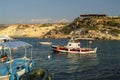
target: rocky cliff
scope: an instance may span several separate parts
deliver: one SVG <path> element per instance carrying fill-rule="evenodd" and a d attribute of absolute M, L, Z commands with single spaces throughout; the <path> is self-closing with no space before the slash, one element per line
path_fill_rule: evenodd
<path fill-rule="evenodd" d="M 14 37 L 30 37 L 47 38 L 65 38 L 74 37 L 72 36 L 77 37 L 88 38 L 101 39 L 118 40 L 120 40 L 120 17 L 110 17 L 107 16 L 103 17 L 79 17 L 75 18 L 73 22 L 69 23 L 66 23 L 62 24 L 64 23 L 45 24 L 14 24 L 1 26 L 0 24 L 0 35 L 8 35 Z"/>
<path fill-rule="evenodd" d="M 77 18 L 71 23 L 67 26 L 62 29 L 61 31 L 65 34 L 70 34 L 75 36 L 76 37 L 81 37 L 99 39 L 110 39 L 115 40 L 113 39 L 118 40 L 120 40 L 120 17 L 110 17 L 107 16 L 103 17 L 79 17 Z"/>

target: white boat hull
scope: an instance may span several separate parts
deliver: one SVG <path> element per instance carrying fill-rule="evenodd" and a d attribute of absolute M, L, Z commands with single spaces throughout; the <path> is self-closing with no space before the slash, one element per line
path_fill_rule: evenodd
<path fill-rule="evenodd" d="M 44 45 L 51 45 L 53 43 L 51 42 L 39 42 L 39 44 Z"/>
<path fill-rule="evenodd" d="M 54 51 L 66 53 L 72 53 L 76 54 L 74 53 L 85 54 L 92 53 L 96 53 L 97 49 L 97 48 L 92 49 L 90 48 L 80 48 L 74 49 L 70 48 L 62 47 L 58 49 L 57 46 L 53 45 L 52 47 Z"/>

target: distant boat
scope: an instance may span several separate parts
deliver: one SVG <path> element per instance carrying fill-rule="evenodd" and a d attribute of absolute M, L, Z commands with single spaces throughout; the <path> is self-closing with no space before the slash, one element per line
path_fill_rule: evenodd
<path fill-rule="evenodd" d="M 3 35 L 5 36 L 0 36 L 0 43 L 7 42 L 13 40 L 13 38 L 12 38 L 7 35 Z"/>
<path fill-rule="evenodd" d="M 39 44 L 44 45 L 52 45 L 52 42 L 39 42 Z"/>
<path fill-rule="evenodd" d="M 96 48 L 86 47 L 82 48 L 81 45 L 80 40 L 92 40 L 94 39 L 88 38 L 79 38 L 73 39 L 74 38 L 70 39 L 67 45 L 65 46 L 56 45 L 52 45 L 53 52 L 54 51 L 62 52 L 69 53 L 76 53 L 83 54 L 92 53 L 96 53 L 97 49 L 97 46 Z M 89 44 L 93 43 L 90 41 Z"/>
<path fill-rule="evenodd" d="M 12 41 L 14 39 L 10 37 L 7 35 L 2 35 L 4 36 L 0 36 L 0 44 L 6 42 Z M 0 51 L 2 48 L 2 46 L 0 46 Z M 5 49 L 5 48 L 4 47 L 4 49 Z"/>

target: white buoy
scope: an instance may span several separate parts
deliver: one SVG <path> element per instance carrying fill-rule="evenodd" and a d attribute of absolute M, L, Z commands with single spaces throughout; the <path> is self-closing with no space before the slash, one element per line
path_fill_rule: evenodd
<path fill-rule="evenodd" d="M 52 56 L 48 55 L 48 59 L 52 58 L 50 57 Z"/>

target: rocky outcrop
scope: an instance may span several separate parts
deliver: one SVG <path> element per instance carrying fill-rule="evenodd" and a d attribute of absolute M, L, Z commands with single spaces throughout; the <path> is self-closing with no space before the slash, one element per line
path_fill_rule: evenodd
<path fill-rule="evenodd" d="M 53 23 L 49 24 L 21 24 L 7 25 L 7 28 L 6 26 L 2 27 L 0 27 L 0 35 L 8 35 L 14 37 L 30 37 L 47 38 L 66 38 L 75 37 L 90 38 L 99 39 L 116 40 L 120 40 L 120 17 L 109 17 L 105 16 L 107 17 L 79 17 L 77 18 L 72 22 L 68 24 L 69 23 L 63 23 L 65 24 L 61 23 L 61 24 L 56 23 L 52 24 Z"/>
<path fill-rule="evenodd" d="M 99 39 L 103 39 L 112 40 L 110 39 L 115 40 L 120 40 L 120 17 L 111 17 L 105 16 L 107 17 L 79 17 L 77 18 L 71 23 L 66 27 L 62 29 L 63 33 L 68 34 L 70 34 L 76 37 L 81 37 Z"/>

